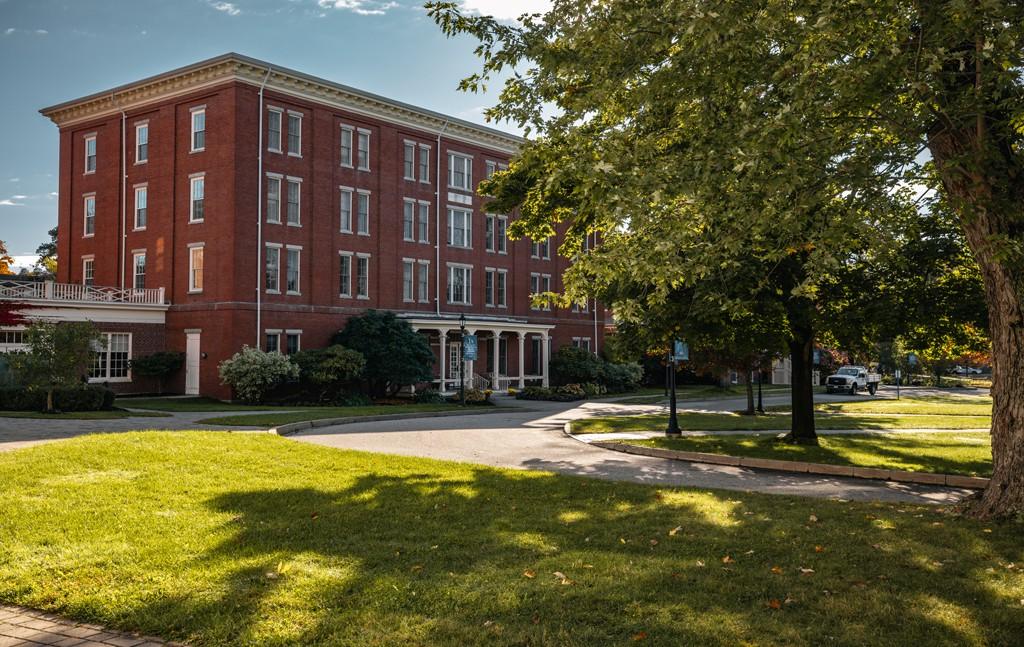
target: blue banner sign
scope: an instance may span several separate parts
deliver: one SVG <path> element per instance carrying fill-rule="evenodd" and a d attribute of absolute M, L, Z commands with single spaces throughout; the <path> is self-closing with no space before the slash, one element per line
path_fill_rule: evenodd
<path fill-rule="evenodd" d="M 677 361 L 689 361 L 689 351 L 688 344 L 680 340 L 675 340 L 674 342 L 673 359 Z"/>
<path fill-rule="evenodd" d="M 907 357 L 907 361 L 910 366 L 915 366 L 917 363 L 917 357 L 915 353 L 909 353 Z"/>
<path fill-rule="evenodd" d="M 820 350 L 818 349 L 814 349 L 813 352 L 813 364 L 815 365 L 819 365 L 820 363 Z"/>
<path fill-rule="evenodd" d="M 464 361 L 473 361 L 477 359 L 478 344 L 477 335 L 467 335 L 463 337 L 462 349 Z"/>

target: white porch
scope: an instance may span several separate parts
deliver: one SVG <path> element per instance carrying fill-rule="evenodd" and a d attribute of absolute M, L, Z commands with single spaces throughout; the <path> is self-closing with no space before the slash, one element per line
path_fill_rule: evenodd
<path fill-rule="evenodd" d="M 550 334 L 552 325 L 532 324 L 520 319 L 483 317 L 466 315 L 465 334 L 478 336 L 478 360 L 465 362 L 467 388 L 489 388 L 495 391 L 504 391 L 511 387 L 522 389 L 529 382 L 549 386 Z M 437 346 L 438 368 L 434 383 L 440 391 L 445 393 L 458 390 L 461 380 L 461 331 L 459 315 L 424 316 L 403 316 L 415 330 L 429 334 L 432 347 Z M 531 372 L 527 372 L 527 345 L 532 353 Z M 483 367 L 482 376 L 476 372 L 478 365 Z M 508 360 L 514 349 L 514 363 Z"/>

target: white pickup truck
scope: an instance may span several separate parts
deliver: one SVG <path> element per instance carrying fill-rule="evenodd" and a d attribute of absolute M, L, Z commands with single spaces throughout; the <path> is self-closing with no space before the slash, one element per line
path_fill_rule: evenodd
<path fill-rule="evenodd" d="M 842 366 L 836 373 L 827 377 L 826 382 L 827 393 L 848 392 L 852 395 L 856 395 L 860 390 L 867 390 L 870 394 L 874 395 L 881 380 L 881 376 L 876 373 L 870 373 L 865 366 Z"/>

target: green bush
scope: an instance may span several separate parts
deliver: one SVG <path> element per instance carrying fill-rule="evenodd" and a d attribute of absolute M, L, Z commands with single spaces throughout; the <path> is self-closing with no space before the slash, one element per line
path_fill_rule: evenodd
<path fill-rule="evenodd" d="M 414 402 L 421 404 L 442 404 L 446 401 L 443 395 L 439 392 L 437 390 L 428 388 L 422 391 L 417 392 L 414 397 Z"/>
<path fill-rule="evenodd" d="M 552 384 L 561 385 L 575 383 L 603 383 L 603 362 L 599 357 L 587 350 L 572 346 L 562 346 L 552 356 L 549 364 Z"/>
<path fill-rule="evenodd" d="M 115 396 L 112 390 L 98 385 L 88 385 L 88 386 L 54 389 L 54 410 L 67 412 L 111 410 Z M 42 411 L 46 409 L 47 392 L 42 389 L 32 389 L 21 386 L 0 387 L 0 410 L 17 411 Z"/>
<path fill-rule="evenodd" d="M 300 391 L 310 400 L 314 402 L 337 404 L 339 398 L 352 389 L 352 385 L 363 373 L 366 363 L 363 354 L 338 344 L 326 348 L 302 351 L 291 356 L 292 361 L 299 366 Z"/>
<path fill-rule="evenodd" d="M 130 360 L 130 368 L 136 376 L 145 377 L 152 377 L 158 380 L 160 393 L 164 391 L 164 382 L 167 377 L 181 369 L 185 358 L 184 353 L 178 352 L 162 351 Z"/>
<path fill-rule="evenodd" d="M 590 383 L 585 383 L 581 385 L 587 397 L 592 397 L 604 395 L 607 393 L 607 388 L 600 384 Z"/>
<path fill-rule="evenodd" d="M 516 399 L 528 400 L 547 401 L 570 402 L 585 399 L 586 395 L 580 385 L 569 385 L 553 388 L 531 386 L 519 391 L 516 395 Z"/>
<path fill-rule="evenodd" d="M 278 352 L 267 352 L 244 345 L 243 349 L 219 365 L 219 374 L 222 382 L 232 387 L 238 398 L 247 403 L 256 404 L 262 402 L 267 392 L 288 379 L 299 378 L 299 367 L 290 361 L 288 357 Z"/>
<path fill-rule="evenodd" d="M 471 388 L 465 390 L 465 403 L 468 405 L 486 405 L 490 404 L 491 390 L 483 390 Z M 452 403 L 461 403 L 463 397 L 457 392 L 448 397 L 448 401 Z"/>
<path fill-rule="evenodd" d="M 429 381 L 432 377 L 433 353 L 425 337 L 414 331 L 408 322 L 399 318 L 393 313 L 368 309 L 363 315 L 349 319 L 344 329 L 336 334 L 332 342 L 360 352 L 366 360 L 366 367 L 363 377 L 371 395 L 378 398 L 393 395 L 402 387 Z"/>
<path fill-rule="evenodd" d="M 632 391 L 640 386 L 643 375 L 643 369 L 639 364 L 633 363 L 617 364 L 619 363 L 603 362 L 601 383 L 608 393 L 620 393 Z"/>

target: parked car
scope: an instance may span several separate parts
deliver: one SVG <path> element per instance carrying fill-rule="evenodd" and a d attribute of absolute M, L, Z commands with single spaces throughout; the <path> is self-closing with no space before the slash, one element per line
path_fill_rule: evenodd
<path fill-rule="evenodd" d="M 951 372 L 960 375 L 979 375 L 983 372 L 981 368 L 965 367 L 958 365 L 953 368 Z"/>
<path fill-rule="evenodd" d="M 855 395 L 861 390 L 867 390 L 870 394 L 874 395 L 881 380 L 881 376 L 876 373 L 870 373 L 865 366 L 841 366 L 836 373 L 826 377 L 826 389 L 828 393 L 847 392 L 851 395 Z"/>

